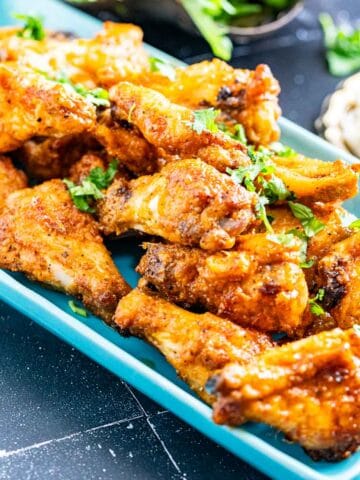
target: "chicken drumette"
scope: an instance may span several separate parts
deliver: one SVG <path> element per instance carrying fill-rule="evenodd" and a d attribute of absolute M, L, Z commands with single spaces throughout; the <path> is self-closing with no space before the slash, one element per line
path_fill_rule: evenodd
<path fill-rule="evenodd" d="M 144 244 L 147 250 L 137 269 L 147 282 L 168 299 L 184 306 L 201 306 L 215 314 L 228 319 L 243 326 L 248 326 L 264 331 L 281 331 L 291 335 L 304 326 L 303 314 L 308 302 L 308 290 L 303 272 L 299 265 L 300 260 L 299 249 L 300 245 L 295 241 L 286 247 L 280 243 L 275 235 L 256 234 L 240 236 L 234 250 L 209 253 L 202 250 L 164 244 Z"/>
<path fill-rule="evenodd" d="M 236 237 L 242 233 L 255 219 L 254 207 L 256 202 L 256 195 L 239 186 L 228 176 L 219 172 L 214 168 L 199 160 L 184 160 L 168 164 L 157 174 L 140 177 L 129 182 L 121 178 L 115 180 L 105 194 L 105 198 L 98 203 L 98 216 L 103 230 L 107 235 L 112 234 L 119 235 L 131 229 L 162 237 L 168 241 L 191 246 L 200 246 L 204 249 L 210 250 L 229 249 L 235 244 Z"/>
<path fill-rule="evenodd" d="M 204 387 L 210 375 L 217 371 L 230 362 L 235 361 L 241 364 L 248 362 L 251 358 L 267 349 L 272 347 L 272 342 L 267 335 L 243 328 L 209 313 L 203 314 L 194 314 L 171 304 L 153 293 L 144 291 L 136 288 L 119 302 L 114 319 L 116 324 L 122 332 L 140 337 L 148 341 L 161 351 L 169 362 L 173 365 L 180 377 L 208 403 L 212 403 L 215 398 L 207 393 Z"/>
<path fill-rule="evenodd" d="M 266 423 L 284 432 L 289 439 L 300 443 L 314 459 L 325 459 L 331 461 L 341 460 L 355 451 L 360 446 L 360 332 L 353 329 L 347 330 L 334 329 L 274 349 L 259 356 L 247 365 L 231 364 L 225 367 L 221 374 L 209 383 L 212 392 L 217 391 L 218 399 L 214 407 L 214 420 L 219 424 L 238 425 L 248 421 L 254 421 Z"/>
<path fill-rule="evenodd" d="M 59 180 L 52 180 L 35 187 L 17 191 L 9 196 L 0 217 L 0 268 L 22 272 L 32 279 L 80 298 L 88 309 L 110 323 L 119 299 L 130 290 L 119 273 L 103 243 L 96 223 L 90 215 L 80 212 L 74 205 L 63 182 Z"/>

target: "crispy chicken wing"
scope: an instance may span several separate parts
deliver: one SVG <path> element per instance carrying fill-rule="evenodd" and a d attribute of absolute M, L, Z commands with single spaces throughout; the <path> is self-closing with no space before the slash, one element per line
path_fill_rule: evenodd
<path fill-rule="evenodd" d="M 84 98 L 71 89 L 66 88 L 61 84 L 48 80 L 42 75 L 12 63 L 0 63 L 0 153 L 15 149 L 34 136 L 52 136 L 59 137 L 69 134 L 79 134 L 93 126 L 96 118 L 95 107 Z"/>
<path fill-rule="evenodd" d="M 360 335 L 351 329 L 346 331 L 335 329 L 267 351 L 246 365 L 232 364 L 226 366 L 217 379 L 213 379 L 219 396 L 214 408 L 214 420 L 218 423 L 238 425 L 247 421 L 257 421 L 266 423 L 284 432 L 289 439 L 300 443 L 314 459 L 340 460 L 348 456 L 360 446 Z"/>
<path fill-rule="evenodd" d="M 98 216 L 105 234 L 121 234 L 131 229 L 162 237 L 169 241 L 191 246 L 200 246 L 205 249 L 212 250 L 227 249 L 233 247 L 237 236 L 244 231 L 254 219 L 254 205 L 257 197 L 232 181 L 231 177 L 219 172 L 214 168 L 199 160 L 184 160 L 168 164 L 157 174 L 142 177 L 128 182 L 122 179 L 115 180 L 107 191 L 104 200 L 100 200 L 98 207 Z"/>
<path fill-rule="evenodd" d="M 281 157 L 275 156 L 273 160 L 276 170 L 276 175 L 282 179 L 290 191 L 294 192 L 301 201 L 306 203 L 343 201 L 355 196 L 358 191 L 358 178 L 356 172 L 352 170 L 351 166 L 346 164 L 339 160 L 332 162 L 328 162 L 306 157 L 299 154 L 288 157 Z"/>
<path fill-rule="evenodd" d="M 266 145 L 279 139 L 280 132 L 277 122 L 281 112 L 278 103 L 278 97 L 280 90 L 279 84 L 272 74 L 270 68 L 266 65 L 258 65 L 255 70 L 235 69 L 226 63 L 218 59 L 213 59 L 188 66 L 177 68 L 174 73 L 174 78 L 169 78 L 159 73 L 146 73 L 131 81 L 158 91 L 171 101 L 178 104 L 194 110 L 206 107 L 214 107 L 220 109 L 223 114 L 222 118 L 225 122 L 232 121 L 240 123 L 244 126 L 247 137 L 251 144 Z"/>
<path fill-rule="evenodd" d="M 160 350 L 177 371 L 180 377 L 208 403 L 213 403 L 214 397 L 205 391 L 204 387 L 210 375 L 217 371 L 230 362 L 235 361 L 241 364 L 247 363 L 254 356 L 273 346 L 269 337 L 261 333 L 244 329 L 212 314 L 195 314 L 182 309 L 169 303 L 155 294 L 142 291 L 137 287 L 119 302 L 114 319 L 115 323 L 123 332 L 143 338 Z"/>
<path fill-rule="evenodd" d="M 100 86 L 108 87 L 133 76 L 137 76 L 149 68 L 148 58 L 142 42 L 143 34 L 140 28 L 131 24 L 105 22 L 102 30 L 93 39 L 66 38 L 66 36 L 56 35 L 49 32 L 44 40 L 40 41 L 24 38 L 17 36 L 18 29 L 8 29 L 0 31 L 0 60 L 5 61 L 17 61 L 19 65 L 24 65 L 35 70 L 40 70 L 50 75 L 57 75 L 62 71 L 72 82 L 85 84 L 89 88 Z"/>
<path fill-rule="evenodd" d="M 303 313 L 307 305 L 308 291 L 303 271 L 299 266 L 299 246 L 284 246 L 278 243 L 273 235 L 260 234 L 241 236 L 236 250 L 219 252 L 211 254 L 202 250 L 163 244 L 145 244 L 146 253 L 141 260 L 137 270 L 150 285 L 154 287 L 169 300 L 185 306 L 201 306 L 215 314 L 228 319 L 243 326 L 248 326 L 264 331 L 277 332 L 281 331 L 293 335 L 297 328 L 303 324 Z"/>
<path fill-rule="evenodd" d="M 11 193 L 23 188 L 27 187 L 27 180 L 25 175 L 22 171 L 15 168 L 11 160 L 7 157 L 0 155 L 0 213 L 4 207 L 6 199 Z"/>
<path fill-rule="evenodd" d="M 105 320 L 110 322 L 120 298 L 129 291 L 129 287 L 121 277 L 104 245 L 99 233 L 97 224 L 91 216 L 77 210 L 72 201 L 63 182 L 59 180 L 52 180 L 35 187 L 17 191 L 7 198 L 6 205 L 0 217 L 0 268 L 22 272 L 32 279 L 80 298 L 88 309 Z"/>
<path fill-rule="evenodd" d="M 116 108 L 116 116 L 135 125 L 147 141 L 157 149 L 159 158 L 170 156 L 170 160 L 176 158 L 199 158 L 221 171 L 249 163 L 245 146 L 221 132 L 213 133 L 206 129 L 199 132 L 195 131 L 191 125 L 194 121 L 194 113 L 189 109 L 170 102 L 162 95 L 154 90 L 142 87 L 126 82 L 122 82 L 110 90 L 110 97 Z"/>
<path fill-rule="evenodd" d="M 318 263 L 315 269 L 313 282 L 314 282 L 313 290 L 316 292 L 320 289 L 324 289 L 324 296 L 321 303 L 325 310 L 330 313 L 330 317 L 324 316 L 326 318 L 314 318 L 314 324 L 313 328 L 316 330 L 338 326 L 344 329 L 348 328 L 356 324 L 360 323 L 360 232 L 354 234 L 343 240 L 335 244 L 328 252 Z"/>

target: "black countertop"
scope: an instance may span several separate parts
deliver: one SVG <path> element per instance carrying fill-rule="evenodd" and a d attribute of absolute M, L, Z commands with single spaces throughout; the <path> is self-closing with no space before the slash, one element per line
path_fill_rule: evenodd
<path fill-rule="evenodd" d="M 0 379 L 0 480 L 41 480 L 45 479 L 86 480 L 115 479 L 260 480 L 265 477 L 175 417 L 75 350 L 12 309 L 0 302 L 0 348 L 1 356 Z M 281 104 L 285 116 L 311 130 L 323 98 L 332 91 L 339 80 L 327 74 L 317 16 L 320 11 L 327 11 L 338 17 L 355 21 L 360 18 L 360 0 L 308 0 L 304 11 L 293 23 L 274 37 L 235 48 L 233 64 L 240 67 L 252 67 L 261 62 L 268 63 L 282 84 Z M 210 57 L 208 47 L 201 39 L 189 36 L 173 26 L 147 23 L 143 25 L 146 41 L 188 62 L 193 62 Z M 109 14 L 102 11 L 101 18 L 108 18 Z"/>

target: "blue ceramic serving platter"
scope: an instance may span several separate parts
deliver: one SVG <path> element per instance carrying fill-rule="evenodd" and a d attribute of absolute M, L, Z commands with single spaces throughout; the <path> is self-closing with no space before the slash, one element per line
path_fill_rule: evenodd
<path fill-rule="evenodd" d="M 27 280 L 22 274 L 9 274 L 0 270 L 0 298 L 81 351 L 162 405 L 212 439 L 274 479 L 281 480 L 360 480 L 360 452 L 339 463 L 314 462 L 306 456 L 299 446 L 286 442 L 280 433 L 262 424 L 249 424 L 241 428 L 231 428 L 216 426 L 211 419 L 211 409 L 192 394 L 186 385 L 176 377 L 174 370 L 155 349 L 135 338 L 124 338 L 93 315 L 86 318 L 78 317 L 71 312 L 68 305 L 69 297 L 43 288 Z M 55 0 L 0 0 L 0 26 L 14 23 L 11 13 L 17 12 L 43 14 L 49 28 L 75 32 L 84 37 L 93 35 L 101 26 L 99 21 L 75 9 Z M 282 141 L 304 154 L 330 161 L 340 157 L 354 163 L 354 158 L 336 149 L 322 140 L 283 118 L 280 123 L 282 130 Z M 134 270 L 141 252 L 137 244 L 130 240 L 115 242 L 109 245 L 118 268 L 130 284 L 135 285 L 138 278 Z M 360 198 L 347 202 L 347 208 L 353 214 L 360 217 Z M 155 49 L 148 47 L 151 54 L 166 59 L 171 57 Z M 316 429 L 316 417 L 314 423 Z"/>

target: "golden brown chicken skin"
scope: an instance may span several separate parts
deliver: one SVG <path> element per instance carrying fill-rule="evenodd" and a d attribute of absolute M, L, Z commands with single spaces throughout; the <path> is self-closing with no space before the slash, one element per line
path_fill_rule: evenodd
<path fill-rule="evenodd" d="M 15 168 L 10 158 L 0 155 L 0 213 L 4 207 L 6 199 L 11 193 L 23 188 L 27 187 L 27 179 L 25 175 L 22 171 Z"/>
<path fill-rule="evenodd" d="M 313 328 L 316 330 L 338 326 L 345 329 L 360 323 L 360 233 L 355 233 L 344 240 L 335 244 L 324 257 L 320 259 L 315 269 L 312 288 L 315 294 L 319 289 L 323 289 L 324 295 L 321 305 L 329 315 L 324 315 L 324 318 L 313 318 L 314 323 Z"/>
<path fill-rule="evenodd" d="M 137 270 L 150 285 L 154 287 L 170 301 L 186 306 L 201 306 L 206 310 L 246 327 L 250 327 L 269 332 L 285 332 L 292 336 L 299 327 L 303 328 L 303 315 L 308 299 L 308 290 L 303 272 L 299 265 L 299 244 L 285 247 L 279 243 L 274 235 L 259 234 L 241 236 L 235 250 L 209 253 L 202 250 L 172 245 L 149 243 L 145 244 L 146 253 L 141 260 Z"/>
<path fill-rule="evenodd" d="M 250 162 L 247 156 L 245 146 L 221 132 L 215 133 L 205 129 L 200 132 L 195 131 L 192 126 L 194 121 L 194 114 L 192 110 L 170 102 L 162 95 L 154 90 L 135 85 L 127 82 L 121 82 L 110 90 L 110 98 L 115 107 L 116 116 L 120 119 L 128 121 L 137 127 L 145 139 L 158 150 L 158 157 L 170 157 L 169 161 L 175 158 L 199 158 L 221 171 L 226 171 L 227 168 L 235 168 Z"/>
<path fill-rule="evenodd" d="M 209 376 L 216 372 L 229 362 L 234 361 L 245 364 L 256 355 L 273 346 L 269 337 L 261 333 L 244 329 L 212 314 L 197 314 L 189 312 L 169 303 L 155 294 L 142 291 L 137 287 L 119 302 L 114 319 L 116 324 L 122 332 L 143 338 L 160 350 L 182 379 L 208 403 L 213 403 L 214 397 L 208 394 L 204 388 Z"/>
<path fill-rule="evenodd" d="M 12 194 L 7 198 L 6 205 L 0 217 L 0 268 L 22 272 L 32 279 L 77 297 L 82 300 L 87 308 L 110 323 L 119 299 L 128 292 L 129 288 L 119 273 L 103 243 L 95 220 L 88 214 L 80 212 L 74 205 L 63 182 L 59 180 L 52 180 L 35 187 L 21 190 Z"/>
<path fill-rule="evenodd" d="M 199 160 L 183 160 L 168 164 L 157 174 L 140 177 L 129 182 L 122 179 L 115 180 L 105 194 L 105 198 L 98 203 L 98 217 L 104 233 L 120 235 L 131 229 L 162 237 L 168 241 L 190 246 L 198 246 L 207 250 L 229 249 L 233 247 L 237 237 L 255 220 L 254 209 L 256 196 L 235 183 L 229 176 L 220 173 L 214 168 Z"/>
<path fill-rule="evenodd" d="M 94 106 L 73 90 L 61 84 L 48 80 L 42 75 L 13 63 L 0 63 L 0 152 L 6 152 L 18 148 L 26 141 L 35 136 L 52 136 L 59 137 L 69 134 L 79 134 L 93 126 L 96 118 Z"/>
<path fill-rule="evenodd" d="M 279 84 L 272 74 L 270 68 L 266 65 L 258 65 L 255 70 L 235 69 L 218 58 L 184 67 L 176 68 L 174 72 L 174 78 L 169 78 L 159 73 L 146 73 L 133 80 L 133 82 L 158 91 L 172 102 L 194 110 L 203 108 L 214 107 L 222 111 L 222 120 L 227 123 L 235 122 L 243 125 L 249 142 L 256 145 L 267 145 L 279 139 L 280 132 L 277 122 L 281 112 L 278 103 L 278 97 L 280 90 Z"/>
<path fill-rule="evenodd" d="M 148 58 L 142 42 L 143 34 L 140 28 L 132 24 L 105 22 L 101 31 L 95 37 L 90 39 L 68 38 L 48 32 L 44 40 L 40 41 L 24 38 L 17 36 L 19 29 L 7 29 L 0 31 L 0 61 L 15 61 L 34 70 L 41 70 L 51 76 L 57 75 L 61 72 L 67 76 L 73 83 L 80 83 L 85 85 L 89 88 L 100 86 L 108 87 L 121 81 L 138 75 L 149 68 Z"/>
<path fill-rule="evenodd" d="M 358 178 L 356 172 L 348 165 L 339 160 L 332 162 L 327 162 L 298 154 L 288 157 L 284 157 L 274 156 L 272 160 L 275 166 L 277 176 L 281 178 L 290 191 L 295 193 L 297 197 L 304 203 L 324 202 L 322 203 L 341 201 L 354 197 L 358 191 Z"/>
<path fill-rule="evenodd" d="M 271 350 L 259 356 L 247 365 L 231 364 L 225 367 L 218 378 L 211 382 L 216 385 L 218 399 L 214 407 L 214 420 L 219 424 L 238 425 L 248 421 L 256 421 L 268 424 L 284 432 L 287 438 L 300 443 L 315 460 L 323 459 L 331 461 L 337 461 L 347 457 L 360 446 L 360 334 L 352 329 L 345 331 L 334 329 Z"/>

